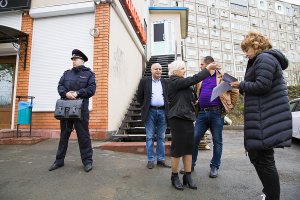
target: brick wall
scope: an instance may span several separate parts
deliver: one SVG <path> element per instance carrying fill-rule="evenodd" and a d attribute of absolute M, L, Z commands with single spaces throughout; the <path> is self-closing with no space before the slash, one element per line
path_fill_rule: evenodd
<path fill-rule="evenodd" d="M 96 76 L 97 86 L 96 94 L 93 98 L 93 107 L 90 113 L 90 121 L 89 126 L 92 139 L 104 139 L 107 137 L 108 121 L 108 86 L 109 52 L 110 7 L 109 4 L 101 4 L 96 7 L 95 14 L 95 27 L 99 29 L 100 33 L 99 37 L 94 37 L 94 59 L 93 68 Z M 53 112 L 34 112 L 32 118 L 32 135 L 37 136 L 43 136 L 53 138 L 59 138 L 59 121 L 53 118 Z M 30 66 L 30 57 L 32 41 L 33 19 L 28 15 L 23 15 L 22 22 L 22 31 L 29 34 L 28 47 L 26 63 L 26 69 L 23 70 L 22 60 L 19 61 L 19 66 L 17 86 L 17 95 L 28 95 L 28 85 Z M 29 125 L 21 125 L 20 129 L 28 129 Z M 15 121 L 15 126 L 17 122 L 17 106 L 16 104 Z M 71 138 L 75 138 L 75 134 L 72 134 Z"/>
<path fill-rule="evenodd" d="M 96 93 L 93 99 L 93 110 L 91 113 L 90 122 L 90 126 L 92 134 L 92 138 L 97 138 L 101 139 L 106 137 L 106 132 L 108 128 L 108 86 L 109 52 L 109 41 L 110 19 L 110 8 L 109 4 L 101 4 L 96 7 L 95 18 L 95 28 L 99 29 L 100 33 L 99 37 L 94 37 L 94 62 L 93 66 L 94 72 L 96 76 L 97 86 Z"/>
<path fill-rule="evenodd" d="M 27 54 L 26 61 L 26 67 L 25 71 L 23 67 L 25 56 L 24 58 L 25 52 L 25 48 L 21 45 L 20 51 L 20 55 L 18 65 L 18 72 L 16 89 L 16 96 L 27 96 L 28 94 L 29 77 L 30 67 L 30 55 L 32 43 L 33 20 L 29 15 L 28 12 L 24 12 L 22 18 L 21 31 L 26 33 L 29 35 L 28 40 Z M 18 106 L 16 101 L 15 114 L 14 116 L 15 120 L 15 127 L 17 122 Z M 19 127 L 25 128 L 29 128 L 29 126 L 27 125 L 23 125 Z"/>

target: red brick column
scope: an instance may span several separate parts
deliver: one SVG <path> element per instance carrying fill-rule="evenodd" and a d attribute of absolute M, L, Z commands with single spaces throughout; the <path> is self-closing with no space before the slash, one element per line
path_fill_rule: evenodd
<path fill-rule="evenodd" d="M 19 96 L 27 96 L 28 94 L 29 77 L 30 67 L 30 62 L 31 52 L 32 40 L 33 20 L 34 19 L 29 16 L 28 12 L 24 12 L 22 17 L 21 30 L 23 32 L 27 33 L 28 35 L 28 45 L 27 50 L 26 65 L 26 69 L 24 70 L 25 49 L 22 45 L 21 48 L 18 65 L 18 75 L 16 89 L 16 95 Z M 15 112 L 14 116 L 15 120 L 15 127 L 17 123 L 18 107 L 18 103 L 16 100 Z M 29 126 L 27 125 L 22 125 L 21 128 L 29 128 Z"/>
<path fill-rule="evenodd" d="M 103 139 L 107 137 L 106 133 L 108 129 L 108 88 L 109 66 L 109 41 L 110 19 L 110 4 L 101 4 L 96 6 L 95 17 L 95 28 L 99 29 L 99 37 L 94 37 L 94 58 L 93 69 L 96 76 L 97 86 L 96 94 L 93 98 L 93 109 L 90 115 L 90 128 L 91 134 L 93 139 Z"/>

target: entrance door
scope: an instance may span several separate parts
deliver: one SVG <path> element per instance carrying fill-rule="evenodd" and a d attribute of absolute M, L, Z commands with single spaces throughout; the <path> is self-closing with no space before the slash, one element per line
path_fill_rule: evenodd
<path fill-rule="evenodd" d="M 153 23 L 152 34 L 152 46 L 151 50 L 152 50 L 151 54 L 154 55 L 161 55 L 174 54 L 175 52 L 175 42 L 174 37 L 175 39 L 174 32 L 174 22 L 172 21 L 159 21 Z"/>
<path fill-rule="evenodd" d="M 11 128 L 12 112 L 13 97 L 14 81 L 14 74 L 15 70 L 16 56 L 7 56 L 3 57 L 0 57 L 0 128 L 7 128 L 7 129 Z"/>

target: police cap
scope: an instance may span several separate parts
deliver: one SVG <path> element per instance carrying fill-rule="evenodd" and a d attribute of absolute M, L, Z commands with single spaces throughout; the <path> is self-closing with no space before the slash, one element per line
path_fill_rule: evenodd
<path fill-rule="evenodd" d="M 84 53 L 77 49 L 75 49 L 72 51 L 72 55 L 71 59 L 75 58 L 79 58 L 83 60 L 84 62 L 88 61 L 88 59 L 86 55 Z"/>

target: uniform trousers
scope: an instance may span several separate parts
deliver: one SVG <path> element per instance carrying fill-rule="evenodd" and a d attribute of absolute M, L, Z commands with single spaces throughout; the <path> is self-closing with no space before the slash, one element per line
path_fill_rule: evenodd
<path fill-rule="evenodd" d="M 78 140 L 81 157 L 81 159 L 84 166 L 93 162 L 92 157 L 93 153 L 90 136 L 89 132 L 88 123 L 89 123 L 87 119 L 82 119 L 84 120 L 60 120 L 61 134 L 58 149 L 56 156 L 56 160 L 55 163 L 59 165 L 63 165 L 66 154 L 67 151 L 69 138 L 74 126 L 76 131 Z"/>

